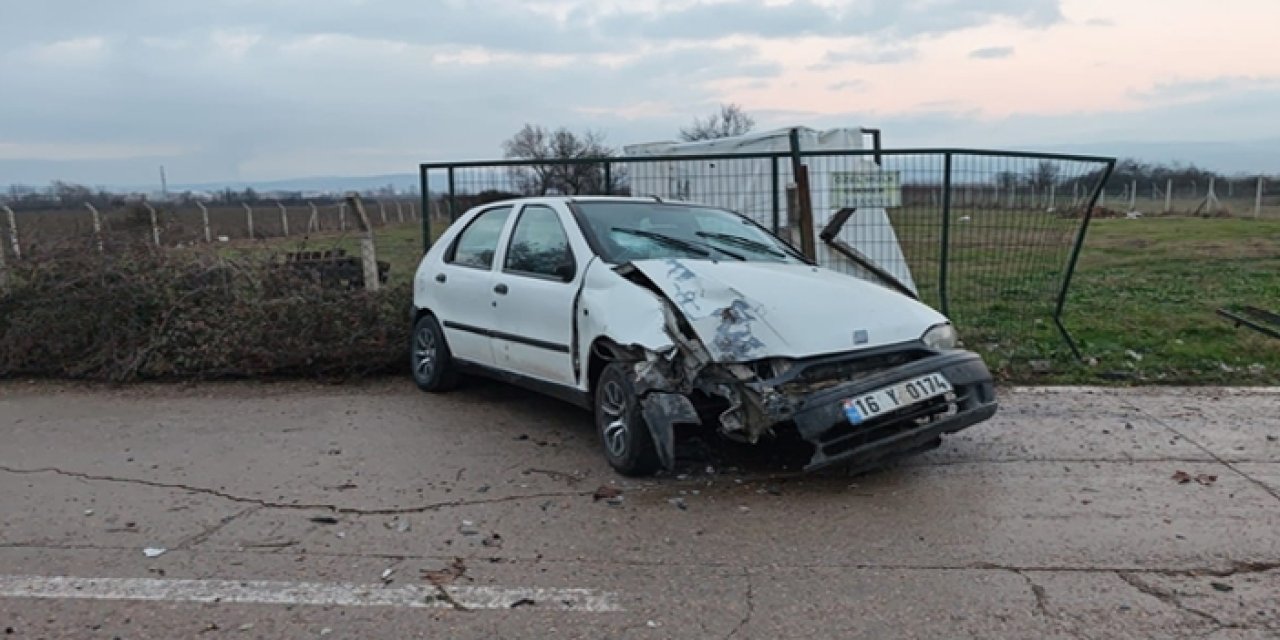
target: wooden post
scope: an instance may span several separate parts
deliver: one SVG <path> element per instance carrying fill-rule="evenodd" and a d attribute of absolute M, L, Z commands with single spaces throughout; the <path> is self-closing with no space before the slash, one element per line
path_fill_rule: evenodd
<path fill-rule="evenodd" d="M 380 199 L 377 201 L 381 222 L 383 226 L 386 226 L 388 222 L 384 203 Z"/>
<path fill-rule="evenodd" d="M 210 244 L 212 242 L 212 238 L 207 207 L 203 202 L 197 201 L 196 204 L 201 211 L 204 236 L 206 244 Z"/>
<path fill-rule="evenodd" d="M 154 245 L 158 247 L 160 246 L 160 233 L 156 209 L 149 203 L 144 201 L 143 205 L 148 211 L 151 225 Z"/>
<path fill-rule="evenodd" d="M 1257 179 L 1254 213 L 1255 213 L 1255 218 L 1260 217 L 1261 212 L 1264 188 L 1264 178 L 1260 175 Z"/>
<path fill-rule="evenodd" d="M 284 236 L 287 237 L 290 235 L 289 230 L 287 211 L 286 207 L 278 199 L 276 202 L 280 212 L 280 216 L 282 231 Z"/>
<path fill-rule="evenodd" d="M 396 208 L 397 220 L 401 223 L 405 222 L 403 211 L 402 202 L 398 200 L 395 203 Z"/>
<path fill-rule="evenodd" d="M 801 234 L 801 247 L 803 254 L 812 260 L 817 260 L 813 214 L 808 169 L 807 165 L 801 165 L 796 176 L 799 222 L 799 226 Z"/>
<path fill-rule="evenodd" d="M 346 201 L 338 204 L 339 231 L 346 231 L 346 224 L 345 211 L 347 206 Z"/>
<path fill-rule="evenodd" d="M 85 205 L 91 214 L 91 220 L 97 248 L 100 253 L 104 251 L 104 246 L 101 231 L 101 221 L 99 212 L 92 203 L 86 202 Z"/>
<path fill-rule="evenodd" d="M 361 233 L 360 241 L 361 259 L 363 270 L 365 289 L 369 291 L 377 291 L 380 286 L 374 239 L 373 227 L 369 220 L 360 197 L 355 193 L 351 193 L 347 198 L 355 215 L 356 223 Z"/>
<path fill-rule="evenodd" d="M 1172 204 L 1173 182 L 1172 178 L 1168 178 L 1166 185 L 1165 196 L 1164 213 L 1169 214 L 1172 210 Z"/>
<path fill-rule="evenodd" d="M 16 260 L 21 260 L 21 248 L 19 238 L 15 212 L 7 205 L 3 207 L 7 214 L 9 226 L 9 237 L 13 255 Z"/>
<path fill-rule="evenodd" d="M 251 206 L 247 203 L 241 203 L 246 212 L 246 223 L 249 240 L 254 238 L 254 230 L 253 211 Z"/>
<path fill-rule="evenodd" d="M 312 202 L 308 201 L 308 204 L 311 210 L 311 215 L 308 221 L 308 226 L 307 228 L 308 234 L 319 230 L 319 214 L 316 205 Z"/>

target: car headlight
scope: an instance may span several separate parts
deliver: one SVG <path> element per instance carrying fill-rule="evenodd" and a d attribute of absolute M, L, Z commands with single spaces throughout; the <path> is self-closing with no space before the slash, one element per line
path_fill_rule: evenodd
<path fill-rule="evenodd" d="M 929 348 L 939 350 L 952 349 L 956 348 L 958 341 L 958 335 L 953 326 L 947 323 L 932 326 L 921 337 L 922 342 Z"/>

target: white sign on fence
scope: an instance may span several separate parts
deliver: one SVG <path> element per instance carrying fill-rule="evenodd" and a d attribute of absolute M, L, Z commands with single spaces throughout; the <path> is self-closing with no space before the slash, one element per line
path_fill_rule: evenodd
<path fill-rule="evenodd" d="M 858 171 L 831 171 L 830 176 L 831 183 L 830 196 L 831 205 L 836 208 L 852 207 L 857 208 L 886 208 L 901 207 L 902 196 L 901 175 L 899 171 L 869 170 Z"/>

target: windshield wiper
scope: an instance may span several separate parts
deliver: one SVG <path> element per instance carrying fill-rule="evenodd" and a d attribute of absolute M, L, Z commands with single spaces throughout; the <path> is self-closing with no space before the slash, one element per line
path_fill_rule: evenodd
<path fill-rule="evenodd" d="M 698 231 L 696 235 L 717 240 L 762 253 L 782 258 L 788 255 L 762 242 L 745 237 L 726 233 Z"/>
<path fill-rule="evenodd" d="M 708 244 L 696 242 L 656 232 L 632 228 L 612 227 L 611 231 L 625 233 L 653 240 L 660 243 L 690 251 L 706 256 L 710 256 L 712 250 L 743 261 L 747 259 L 743 256 Z"/>

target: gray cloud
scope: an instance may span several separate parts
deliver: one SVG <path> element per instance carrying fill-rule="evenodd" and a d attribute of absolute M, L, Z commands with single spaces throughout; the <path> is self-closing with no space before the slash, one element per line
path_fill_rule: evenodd
<path fill-rule="evenodd" d="M 1007 58 L 1013 55 L 1014 51 L 1014 47 L 1002 46 L 1000 47 L 987 47 L 974 50 L 969 53 L 969 57 L 975 59 L 998 59 Z"/>

